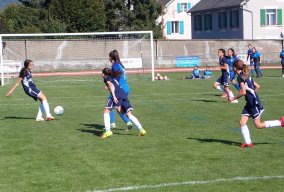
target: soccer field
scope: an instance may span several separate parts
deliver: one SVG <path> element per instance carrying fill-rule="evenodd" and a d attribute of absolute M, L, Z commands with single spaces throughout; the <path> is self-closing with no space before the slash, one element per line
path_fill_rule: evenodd
<path fill-rule="evenodd" d="M 138 130 L 125 131 L 125 126 L 116 114 L 118 127 L 114 131 L 114 135 L 109 139 L 104 140 L 99 137 L 103 131 L 103 116 L 102 112 L 109 93 L 103 89 L 104 85 L 100 76 L 80 77 L 34 77 L 34 82 L 47 96 L 52 109 L 59 104 L 65 108 L 65 114 L 50 122 L 34 122 L 39 103 L 34 101 L 24 93 L 20 85 L 11 97 L 5 97 L 6 92 L 11 88 L 11 84 L 0 88 L 0 147 L 0 192 L 81 192 L 112 191 L 149 191 L 153 192 L 188 191 L 216 191 L 220 192 L 235 191 L 284 191 L 284 128 L 277 128 L 258 130 L 254 127 L 251 120 L 248 124 L 254 144 L 254 149 L 242 149 L 238 147 L 243 141 L 239 126 L 240 114 L 245 104 L 244 98 L 240 99 L 239 104 L 230 104 L 220 97 L 220 93 L 212 88 L 214 80 L 181 80 L 182 76 L 189 75 L 181 73 L 169 73 L 170 81 L 160 81 L 152 82 L 138 75 L 128 76 L 131 89 L 130 100 L 135 109 L 134 114 L 140 121 L 147 132 L 146 137 L 138 138 Z M 265 77 L 255 80 L 262 86 L 259 95 L 266 110 L 261 119 L 265 120 L 273 120 L 283 116 L 284 78 L 280 78 L 281 70 L 264 70 Z M 220 72 L 215 72 L 215 76 L 219 76 Z M 236 94 L 236 88 L 231 88 Z"/>

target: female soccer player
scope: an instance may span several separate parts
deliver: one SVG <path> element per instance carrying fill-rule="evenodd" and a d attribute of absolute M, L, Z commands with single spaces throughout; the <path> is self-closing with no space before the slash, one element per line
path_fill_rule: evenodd
<path fill-rule="evenodd" d="M 261 77 L 263 75 L 262 72 L 262 71 L 260 67 L 261 60 L 261 56 L 260 52 L 257 51 L 255 47 L 252 48 L 253 54 L 253 60 L 255 69 L 257 76 L 257 77 Z"/>
<path fill-rule="evenodd" d="M 201 78 L 205 79 L 209 79 L 213 77 L 212 72 L 213 71 L 211 71 L 209 66 L 206 66 L 206 69 L 203 73 L 203 77 Z"/>
<path fill-rule="evenodd" d="M 220 78 L 214 83 L 213 87 L 218 90 L 219 90 L 224 93 L 225 92 L 226 92 L 228 96 L 228 101 L 229 99 L 229 97 L 234 97 L 233 93 L 232 92 L 229 88 L 230 80 L 229 68 L 226 60 L 225 51 L 224 49 L 219 49 L 218 52 L 219 59 L 219 63 L 221 70 L 222 74 Z M 238 103 L 238 101 L 236 100 L 232 101 L 230 102 L 232 103 Z M 223 89 L 220 85 L 223 85 L 224 87 Z"/>
<path fill-rule="evenodd" d="M 13 95 L 12 94 L 19 84 L 21 81 L 21 83 L 26 94 L 34 99 L 35 101 L 40 100 L 40 105 L 36 119 L 36 121 L 44 121 L 43 116 L 44 112 L 46 115 L 46 119 L 47 121 L 54 120 L 54 117 L 51 115 L 48 102 L 46 97 L 36 86 L 33 82 L 32 79 L 32 75 L 31 71 L 33 67 L 33 61 L 28 59 L 24 61 L 24 67 L 20 72 L 19 77 L 14 85 L 11 89 L 6 95 L 7 96 Z"/>
<path fill-rule="evenodd" d="M 252 44 L 249 44 L 248 47 L 249 48 L 247 54 L 247 61 L 249 61 L 249 65 L 250 63 L 252 77 L 254 77 L 254 68 L 253 70 L 254 66 L 253 57 L 253 53 L 252 48 L 253 48 Z"/>
<path fill-rule="evenodd" d="M 110 113 L 115 107 L 119 113 L 126 114 L 128 117 L 135 125 L 138 129 L 140 133 L 139 132 L 139 136 L 143 136 L 146 135 L 146 131 L 142 128 L 142 126 L 138 120 L 131 112 L 133 109 L 128 99 L 127 95 L 124 91 L 115 77 L 116 76 L 111 69 L 107 68 L 104 68 L 102 72 L 102 77 L 103 75 L 104 82 L 108 88 L 112 96 L 108 101 L 106 106 L 104 110 L 104 122 L 106 131 L 102 136 L 102 138 L 107 138 L 111 136 L 113 134 L 110 128 Z"/>
<path fill-rule="evenodd" d="M 228 56 L 226 58 L 227 62 L 229 66 L 230 76 L 230 80 L 238 91 L 240 90 L 240 86 L 239 85 L 235 80 L 235 73 L 233 69 L 233 63 L 238 60 L 237 55 L 236 57 L 234 49 L 230 48 L 228 50 Z"/>
<path fill-rule="evenodd" d="M 126 74 L 125 72 L 125 68 L 121 62 L 120 59 L 119 54 L 117 50 L 114 50 L 109 53 L 109 59 L 112 64 L 112 70 L 116 77 L 115 77 L 117 81 L 118 81 L 124 92 L 128 95 L 130 92 L 129 86 L 127 80 Z M 131 130 L 133 126 L 133 125 L 129 119 L 126 114 L 123 114 L 119 113 L 120 116 L 126 124 L 127 126 L 127 130 Z M 116 127 L 115 120 L 115 115 L 114 111 L 111 111 L 110 115 L 111 127 L 114 128 Z M 110 96 L 111 98 L 111 95 Z"/>
<path fill-rule="evenodd" d="M 284 50 L 282 50 L 282 52 L 280 54 L 281 61 L 282 69 L 282 76 L 284 79 Z"/>
<path fill-rule="evenodd" d="M 253 145 L 250 136 L 249 130 L 247 124 L 248 119 L 251 118 L 253 119 L 255 127 L 259 129 L 268 128 L 273 127 L 280 126 L 284 127 L 284 117 L 282 117 L 278 120 L 269 121 L 261 122 L 261 116 L 264 111 L 264 109 L 262 105 L 259 97 L 257 94 L 260 88 L 259 84 L 258 84 L 249 76 L 250 70 L 248 66 L 244 65 L 243 61 L 239 60 L 234 63 L 234 69 L 236 73 L 237 75 L 238 73 L 238 81 L 240 85 L 241 89 L 236 97 L 231 97 L 230 100 L 233 101 L 242 97 L 244 95 L 247 102 L 242 112 L 242 115 L 240 120 L 240 124 L 242 133 L 245 143 L 241 145 L 241 148 L 249 147 L 253 147 Z"/>

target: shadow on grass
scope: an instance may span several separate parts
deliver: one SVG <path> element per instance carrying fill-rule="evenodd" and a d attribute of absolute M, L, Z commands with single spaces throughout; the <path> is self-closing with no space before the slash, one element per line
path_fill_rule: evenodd
<path fill-rule="evenodd" d="M 6 118 L 5 116 L 3 120 L 11 119 L 18 120 L 29 120 L 33 119 L 33 120 L 36 118 L 29 117 L 25 117 L 11 116 L 7 116 Z"/>
<path fill-rule="evenodd" d="M 89 129 L 78 129 L 78 131 L 85 133 L 89 133 L 95 135 L 99 137 L 104 133 L 104 125 L 98 124 L 80 124 L 83 125 L 87 128 L 91 128 Z M 120 129 L 116 128 L 112 130 L 114 135 L 119 135 L 132 136 L 136 136 L 132 134 L 130 134 L 130 132 L 120 133 L 122 132 L 115 132 L 118 131 L 125 131 L 125 129 Z M 91 129 L 93 130 L 90 130 Z"/>
<path fill-rule="evenodd" d="M 95 128 L 96 129 L 103 130 L 104 126 L 105 125 L 97 124 L 80 124 L 83 125 L 87 128 Z"/>
<path fill-rule="evenodd" d="M 103 134 L 104 131 L 102 130 L 90 130 L 82 129 L 78 129 L 78 131 L 85 133 L 89 133 L 95 135 L 99 137 Z"/>
<path fill-rule="evenodd" d="M 206 139 L 200 138 L 186 138 L 190 140 L 194 140 L 198 141 L 202 143 L 220 143 L 228 145 L 236 146 L 240 146 L 241 144 L 240 142 L 230 141 L 231 140 L 215 139 L 208 139 L 204 138 Z M 260 143 L 252 143 L 255 145 L 260 145 L 275 144 L 275 143 L 262 142 Z"/>
<path fill-rule="evenodd" d="M 190 100 L 192 101 L 203 102 L 207 103 L 220 102 L 218 101 L 211 100 L 207 99 L 196 99 L 194 100 Z"/>

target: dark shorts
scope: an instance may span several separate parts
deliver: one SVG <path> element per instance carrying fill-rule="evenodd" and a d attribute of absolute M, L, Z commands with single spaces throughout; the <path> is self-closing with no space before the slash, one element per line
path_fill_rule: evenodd
<path fill-rule="evenodd" d="M 216 82 L 220 83 L 222 85 L 229 87 L 230 83 L 230 76 L 228 75 L 223 75 L 219 78 L 218 78 Z"/>
<path fill-rule="evenodd" d="M 264 110 L 263 106 L 256 104 L 254 107 L 250 106 L 247 104 L 244 108 L 242 112 L 242 115 L 245 116 L 246 116 L 253 119 L 253 120 L 257 119 L 261 116 L 265 109 Z"/>
<path fill-rule="evenodd" d="M 126 113 L 133 110 L 133 108 L 130 103 L 128 99 L 120 99 L 119 98 L 118 103 L 114 103 L 113 99 L 111 98 L 112 99 L 108 99 L 107 103 L 105 108 L 109 109 L 113 109 L 116 108 L 121 107 L 121 113 Z"/>
<path fill-rule="evenodd" d="M 31 87 L 33 88 L 24 88 L 25 93 L 29 96 L 32 97 L 36 102 L 38 99 L 38 97 L 41 92 L 40 90 L 35 87 Z"/>

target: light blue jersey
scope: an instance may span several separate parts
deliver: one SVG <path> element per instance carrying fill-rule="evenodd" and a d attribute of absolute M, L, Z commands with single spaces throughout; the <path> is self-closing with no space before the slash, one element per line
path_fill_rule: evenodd
<path fill-rule="evenodd" d="M 129 88 L 126 75 L 125 70 L 122 66 L 122 65 L 118 63 L 114 63 L 112 66 L 112 72 L 115 74 L 119 74 L 119 78 L 118 76 L 116 79 L 119 83 L 125 93 L 128 94 L 130 93 L 130 88 Z"/>

